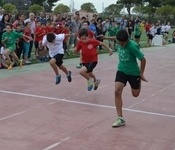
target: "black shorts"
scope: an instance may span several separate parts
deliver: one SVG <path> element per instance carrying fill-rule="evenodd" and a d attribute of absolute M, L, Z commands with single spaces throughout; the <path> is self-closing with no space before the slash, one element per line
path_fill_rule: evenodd
<path fill-rule="evenodd" d="M 148 39 L 152 40 L 153 39 L 153 35 L 149 34 L 147 34 L 148 38 Z"/>
<path fill-rule="evenodd" d="M 120 82 L 124 84 L 126 87 L 126 85 L 128 81 L 132 89 L 139 89 L 140 87 L 140 80 L 141 82 L 140 76 L 127 75 L 124 73 L 120 71 L 117 71 L 116 75 L 115 82 Z"/>
<path fill-rule="evenodd" d="M 97 60 L 96 62 L 88 63 L 83 63 L 83 67 L 84 65 L 87 69 L 87 73 L 93 72 L 93 70 L 96 66 L 97 64 Z"/>
<path fill-rule="evenodd" d="M 136 39 L 140 39 L 141 35 L 134 35 L 135 40 Z"/>
<path fill-rule="evenodd" d="M 53 57 L 56 61 L 56 64 L 58 67 L 62 65 L 63 64 L 63 60 L 64 54 L 57 54 Z M 52 59 L 51 56 L 50 59 Z"/>
<path fill-rule="evenodd" d="M 38 49 L 39 45 L 39 42 L 35 41 L 34 44 L 36 49 Z"/>

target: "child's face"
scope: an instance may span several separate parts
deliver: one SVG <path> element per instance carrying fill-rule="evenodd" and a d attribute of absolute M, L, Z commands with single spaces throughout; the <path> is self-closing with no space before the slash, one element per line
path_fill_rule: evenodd
<path fill-rule="evenodd" d="M 117 42 L 121 47 L 125 47 L 128 41 L 124 42 L 118 41 Z"/>
<path fill-rule="evenodd" d="M 22 28 L 22 26 L 18 25 L 17 28 L 17 30 L 21 30 Z"/>
<path fill-rule="evenodd" d="M 6 32 L 11 32 L 12 30 L 12 29 L 9 25 L 7 26 L 6 27 Z"/>
<path fill-rule="evenodd" d="M 87 43 L 89 39 L 88 36 L 84 36 L 86 35 L 82 36 L 81 35 L 80 39 L 83 43 Z"/>

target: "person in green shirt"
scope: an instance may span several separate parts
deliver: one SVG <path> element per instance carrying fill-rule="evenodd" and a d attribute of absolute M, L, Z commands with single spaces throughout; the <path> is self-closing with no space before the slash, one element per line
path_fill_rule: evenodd
<path fill-rule="evenodd" d="M 125 121 L 123 117 L 122 108 L 122 104 L 123 104 L 122 100 L 122 96 L 123 90 L 127 83 L 127 81 L 130 85 L 132 94 L 134 97 L 138 97 L 140 93 L 141 89 L 141 80 L 148 82 L 144 76 L 144 72 L 146 64 L 146 60 L 143 53 L 141 52 L 138 44 L 134 41 L 129 39 L 129 36 L 126 30 L 120 30 L 117 35 L 116 37 L 102 37 L 105 39 L 116 39 L 118 44 L 118 51 L 119 61 L 116 74 L 115 83 L 115 101 L 116 109 L 118 116 L 117 120 L 112 124 L 112 127 L 118 127 L 123 126 L 125 125 Z M 138 59 L 141 61 L 140 66 L 138 65 L 137 60 Z"/>
<path fill-rule="evenodd" d="M 125 125 L 125 121 L 123 117 L 122 110 L 122 94 L 123 90 L 126 85 L 127 81 L 130 85 L 132 94 L 134 97 L 138 97 L 140 93 L 141 89 L 141 80 L 147 82 L 146 78 L 144 76 L 144 72 L 146 64 L 146 60 L 143 53 L 141 52 L 139 47 L 137 43 L 129 39 L 129 36 L 126 30 L 120 30 L 116 36 L 118 44 L 118 52 L 119 60 L 118 69 L 116 74 L 115 83 L 115 100 L 116 108 L 118 116 L 117 120 L 116 120 L 112 126 L 113 127 L 119 127 Z M 141 60 L 140 61 L 140 68 L 137 62 L 137 59 Z"/>
<path fill-rule="evenodd" d="M 134 30 L 134 34 L 135 42 L 137 42 L 140 47 L 139 41 L 140 43 L 141 34 L 140 21 L 137 21 L 135 24 Z"/>
<path fill-rule="evenodd" d="M 31 40 L 32 40 L 32 38 L 23 34 L 24 33 L 18 33 L 15 31 L 13 29 L 11 24 L 7 24 L 6 27 L 6 32 L 3 33 L 2 38 L 2 42 L 5 48 L 4 54 L 7 60 L 10 65 L 9 65 L 8 69 L 11 69 L 13 67 L 14 63 L 15 62 L 12 62 L 9 55 L 11 55 L 13 59 L 19 63 L 20 67 L 22 67 L 22 61 L 20 60 L 19 59 L 16 54 L 15 52 L 16 48 L 16 43 L 17 39 L 22 38 L 20 37 L 25 37 Z"/>

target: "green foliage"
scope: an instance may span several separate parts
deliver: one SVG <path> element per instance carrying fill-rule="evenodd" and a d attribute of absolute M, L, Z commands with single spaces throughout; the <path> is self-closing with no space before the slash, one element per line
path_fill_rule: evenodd
<path fill-rule="evenodd" d="M 107 7 L 105 9 L 103 13 L 103 14 L 105 17 L 110 16 L 116 16 L 120 15 L 120 11 L 122 10 L 123 6 L 120 4 L 112 4 Z"/>
<path fill-rule="evenodd" d="M 33 4 L 37 4 L 43 6 L 47 12 L 51 12 L 51 10 L 54 5 L 54 3 L 58 2 L 60 0 L 47 0 L 49 1 L 45 0 L 31 0 L 32 4 L 31 2 L 32 6 Z M 46 4 L 48 3 L 49 5 Z M 47 3 L 45 3 L 46 1 Z"/>
<path fill-rule="evenodd" d="M 53 11 L 55 14 L 60 13 L 65 13 L 70 12 L 70 8 L 66 5 L 62 4 L 58 4 L 54 9 L 54 11 Z"/>
<path fill-rule="evenodd" d="M 6 13 L 12 14 L 16 14 L 17 12 L 16 6 L 10 3 L 8 3 L 4 5 L 3 8 L 4 9 Z"/>
<path fill-rule="evenodd" d="M 156 12 L 157 15 L 162 16 L 160 17 L 164 20 L 165 24 L 166 22 L 170 16 L 175 14 L 175 7 L 174 7 L 170 5 L 164 5 L 166 6 L 162 6 L 157 9 Z"/>
<path fill-rule="evenodd" d="M 36 14 L 36 15 L 45 10 L 44 9 L 42 6 L 41 6 L 37 4 L 33 4 L 35 5 L 31 5 L 29 8 L 29 12 L 32 12 Z"/>
<path fill-rule="evenodd" d="M 88 2 L 89 3 L 85 3 L 81 5 L 81 10 L 82 10 L 92 13 L 96 13 L 97 11 L 95 7 L 92 3 Z"/>

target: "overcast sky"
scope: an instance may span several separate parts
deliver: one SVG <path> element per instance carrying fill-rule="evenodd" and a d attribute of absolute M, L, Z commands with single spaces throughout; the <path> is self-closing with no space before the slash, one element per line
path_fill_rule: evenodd
<path fill-rule="evenodd" d="M 117 0 L 72 0 L 74 1 L 74 5 L 75 9 L 79 10 L 81 5 L 84 3 L 85 3 L 89 2 L 94 4 L 94 5 L 97 10 L 97 12 L 101 13 L 102 11 L 102 6 L 104 2 L 104 7 L 107 7 L 111 4 L 115 4 Z M 70 4 L 71 0 L 61 0 L 56 4 L 63 3 L 65 5 L 70 6 Z"/>

